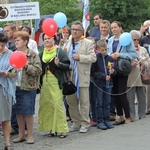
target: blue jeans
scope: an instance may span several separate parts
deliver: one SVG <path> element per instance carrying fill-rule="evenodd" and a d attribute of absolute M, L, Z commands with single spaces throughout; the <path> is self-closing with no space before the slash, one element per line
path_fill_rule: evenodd
<path fill-rule="evenodd" d="M 90 96 L 90 118 L 92 118 L 95 122 L 96 120 L 96 95 L 95 97 L 96 92 L 96 88 L 94 84 L 92 83 L 94 82 L 90 82 L 89 92 Z"/>
<path fill-rule="evenodd" d="M 97 95 L 96 104 L 96 112 L 97 122 L 100 123 L 106 121 L 106 122 L 110 120 L 110 108 L 111 96 L 111 92 L 112 88 L 100 87 L 99 86 L 99 90 L 97 87 L 96 97 Z"/>

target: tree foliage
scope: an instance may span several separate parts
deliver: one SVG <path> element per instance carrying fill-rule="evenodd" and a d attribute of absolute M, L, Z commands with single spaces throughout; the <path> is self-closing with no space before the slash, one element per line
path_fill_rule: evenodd
<path fill-rule="evenodd" d="M 103 19 L 106 19 L 110 21 L 111 22 L 116 20 L 121 22 L 125 31 L 129 31 L 133 29 L 139 29 L 142 23 L 146 20 L 150 19 L 149 17 L 150 11 L 150 1 L 148 0 L 140 1 L 142 0 L 95 0 L 90 0 L 90 8 L 91 16 L 92 16 L 96 13 L 101 13 L 103 17 Z"/>
<path fill-rule="evenodd" d="M 82 21 L 82 16 L 83 18 L 82 11 L 83 10 L 79 9 L 78 4 L 79 0 L 31 0 L 32 2 L 36 1 L 36 2 L 38 1 L 39 2 L 40 14 L 41 15 L 45 15 L 54 14 L 58 12 L 62 12 L 66 15 L 68 24 L 70 26 L 73 21 L 77 20 Z M 6 22 L 0 22 L 0 26 L 2 27 Z M 33 22 L 34 24 L 34 21 Z"/>
<path fill-rule="evenodd" d="M 41 15 L 45 15 L 54 14 L 58 12 L 63 12 L 67 17 L 68 25 L 70 25 L 73 21 L 78 20 L 82 21 L 82 10 L 78 8 L 78 0 L 43 0 L 45 1 L 41 0 L 38 0 L 40 7 L 40 13 Z M 36 0 L 31 0 L 34 1 L 38 1 Z"/>

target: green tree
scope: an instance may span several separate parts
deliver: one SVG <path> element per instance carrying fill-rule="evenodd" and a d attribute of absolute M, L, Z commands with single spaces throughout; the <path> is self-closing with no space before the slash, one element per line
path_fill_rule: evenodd
<path fill-rule="evenodd" d="M 29 0 L 27 1 L 32 1 L 32 2 L 36 1 L 36 2 L 38 1 L 39 3 L 40 11 L 40 15 L 45 15 L 54 14 L 58 12 L 62 12 L 66 15 L 67 19 L 67 24 L 70 26 L 73 21 L 77 20 L 82 21 L 83 13 L 83 12 L 78 6 L 79 0 L 33 0 Z M 8 22 L 0 22 L 0 27 L 3 27 L 4 24 Z M 34 19 L 33 22 L 34 24 Z M 24 22 L 23 23 L 24 25 Z"/>
<path fill-rule="evenodd" d="M 103 17 L 103 19 L 106 19 L 110 21 L 111 22 L 116 20 L 121 22 L 125 31 L 129 31 L 133 29 L 139 29 L 141 25 L 144 21 L 149 19 L 150 9 L 150 1 L 148 0 L 140 1 L 142 0 L 95 0 L 90 0 L 90 8 L 91 16 L 92 16 L 96 13 L 101 13 Z"/>
<path fill-rule="evenodd" d="M 40 15 L 45 15 L 54 14 L 58 12 L 62 12 L 66 15 L 68 24 L 70 27 L 70 25 L 73 21 L 78 20 L 82 21 L 82 10 L 78 8 L 78 0 L 43 0 L 45 1 L 41 0 L 38 0 L 40 8 Z M 34 1 L 38 1 L 36 0 L 31 0 Z"/>

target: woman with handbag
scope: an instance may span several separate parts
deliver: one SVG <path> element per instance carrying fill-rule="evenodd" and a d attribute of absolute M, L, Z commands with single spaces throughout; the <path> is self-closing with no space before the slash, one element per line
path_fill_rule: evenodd
<path fill-rule="evenodd" d="M 113 78 L 113 87 L 112 92 L 113 96 L 112 96 L 116 105 L 117 114 L 119 117 L 119 119 L 113 123 L 115 124 L 113 125 L 118 125 L 126 123 L 130 123 L 130 119 L 129 104 L 127 98 L 126 92 L 127 86 L 128 75 L 124 76 L 117 73 Z M 108 55 L 109 53 L 116 62 L 118 58 L 127 58 L 131 60 L 133 60 L 136 56 L 136 52 L 132 41 L 128 46 L 123 46 L 121 47 L 120 43 L 119 45 L 119 40 L 120 36 L 122 33 L 123 32 L 121 23 L 117 21 L 113 21 L 111 24 L 111 30 L 114 36 L 111 37 L 108 41 Z M 125 119 L 123 113 L 123 111 L 125 114 Z"/>
<path fill-rule="evenodd" d="M 56 36 L 50 37 L 45 34 L 43 36 L 44 46 L 44 50 L 39 54 L 40 56 L 41 61 L 42 65 L 41 88 L 40 101 L 39 107 L 38 122 L 38 127 L 39 131 L 50 131 L 49 136 L 53 136 L 58 133 L 60 133 L 60 138 L 65 138 L 67 134 L 69 131 L 66 119 L 63 102 L 63 96 L 62 91 L 63 85 L 65 81 L 64 77 L 64 73 L 69 70 L 70 66 L 70 62 L 68 57 L 65 52 L 56 45 Z"/>
<path fill-rule="evenodd" d="M 135 95 L 136 93 L 138 104 L 138 115 L 139 119 L 145 118 L 146 116 L 146 86 L 142 83 L 141 76 L 141 70 L 140 68 L 141 64 L 145 64 L 145 60 L 147 63 L 147 59 L 145 58 L 149 58 L 149 56 L 146 49 L 145 48 L 140 46 L 139 43 L 140 38 L 141 36 L 140 32 L 136 31 L 137 30 L 133 30 L 129 33 L 132 35 L 133 42 L 138 55 L 137 54 L 137 58 L 132 62 L 132 71 L 129 76 L 128 79 L 127 87 L 128 87 L 127 97 L 129 102 L 130 112 L 131 121 L 135 121 L 135 115 L 136 117 L 135 108 Z"/>

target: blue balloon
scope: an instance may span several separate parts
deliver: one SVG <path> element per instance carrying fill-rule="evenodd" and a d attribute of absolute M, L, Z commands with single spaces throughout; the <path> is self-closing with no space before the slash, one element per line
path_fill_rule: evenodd
<path fill-rule="evenodd" d="M 122 46 L 126 46 L 130 44 L 132 40 L 132 37 L 130 33 L 126 32 L 124 32 L 124 33 L 120 35 L 119 42 L 120 45 Z"/>
<path fill-rule="evenodd" d="M 54 19 L 56 22 L 59 28 L 61 28 L 65 27 L 67 22 L 67 18 L 65 14 L 61 12 L 59 12 L 54 15 Z"/>
<path fill-rule="evenodd" d="M 148 28 L 148 32 L 150 33 L 150 25 Z"/>
<path fill-rule="evenodd" d="M 0 31 L 3 31 L 3 28 L 0 27 Z"/>

